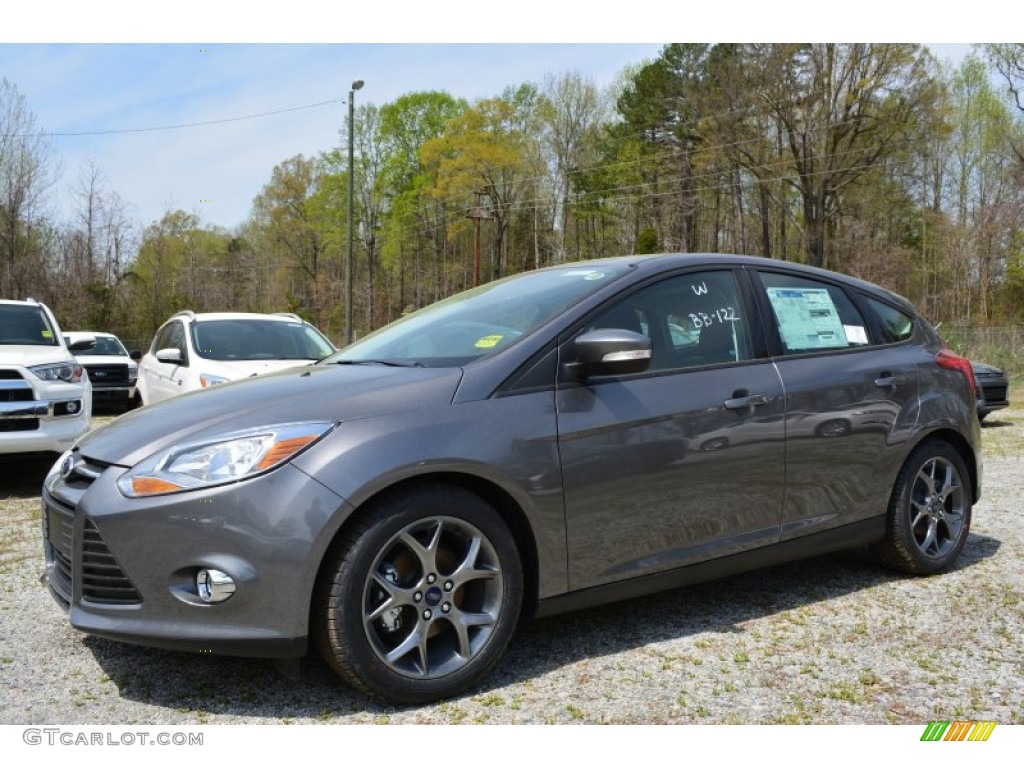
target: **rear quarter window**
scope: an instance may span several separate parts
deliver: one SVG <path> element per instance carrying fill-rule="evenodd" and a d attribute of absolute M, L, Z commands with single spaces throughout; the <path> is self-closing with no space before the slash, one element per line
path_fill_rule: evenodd
<path fill-rule="evenodd" d="M 879 329 L 882 343 L 895 343 L 908 339 L 913 335 L 914 327 L 914 318 L 902 311 L 871 297 L 864 297 L 871 311 L 877 316 Z"/>

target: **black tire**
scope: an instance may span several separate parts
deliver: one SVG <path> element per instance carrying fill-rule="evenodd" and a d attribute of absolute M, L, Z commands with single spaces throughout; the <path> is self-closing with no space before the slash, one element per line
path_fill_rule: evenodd
<path fill-rule="evenodd" d="M 876 548 L 886 565 L 903 572 L 916 575 L 936 574 L 949 570 L 960 555 L 969 533 L 971 517 L 972 493 L 968 471 L 960 454 L 946 441 L 932 440 L 917 447 L 911 454 L 900 471 L 889 503 L 886 537 Z"/>
<path fill-rule="evenodd" d="M 519 616 L 523 594 L 522 564 L 511 531 L 496 511 L 476 495 L 456 487 L 434 484 L 407 489 L 376 501 L 327 555 L 314 602 L 315 643 L 328 665 L 351 686 L 396 703 L 421 704 L 451 697 L 478 682 L 499 658 L 511 638 Z"/>

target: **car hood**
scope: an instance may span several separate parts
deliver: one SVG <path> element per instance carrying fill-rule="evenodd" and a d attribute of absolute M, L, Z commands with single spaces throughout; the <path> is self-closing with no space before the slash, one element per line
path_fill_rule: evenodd
<path fill-rule="evenodd" d="M 130 368 L 137 367 L 137 363 L 126 356 L 114 355 L 77 355 L 76 358 L 80 364 L 84 366 L 95 365 L 126 365 Z"/>
<path fill-rule="evenodd" d="M 0 350 L 0 364 L 5 366 L 18 365 L 26 367 L 44 364 L 65 362 L 69 360 L 69 354 L 63 347 L 55 346 L 31 345 L 1 345 Z"/>
<path fill-rule="evenodd" d="M 312 359 L 235 361 L 228 361 L 201 359 L 195 363 L 195 367 L 202 372 L 225 377 L 232 380 L 265 374 L 290 368 L 308 366 L 316 361 Z"/>
<path fill-rule="evenodd" d="M 83 438 L 78 445 L 83 455 L 108 463 L 131 466 L 156 452 L 176 443 L 210 438 L 223 434 L 271 424 L 304 421 L 345 421 L 441 405 L 451 402 L 462 375 L 461 369 L 400 368 L 375 365 L 323 365 L 289 370 L 219 385 L 209 389 L 181 395 L 121 416 Z"/>

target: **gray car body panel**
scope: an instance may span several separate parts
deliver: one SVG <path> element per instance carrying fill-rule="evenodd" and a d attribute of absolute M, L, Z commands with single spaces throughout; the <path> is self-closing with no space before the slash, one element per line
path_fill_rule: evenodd
<path fill-rule="evenodd" d="M 939 344 L 930 326 L 908 343 L 782 359 L 764 351 L 745 363 L 580 382 L 566 380 L 563 368 L 582 323 L 623 290 L 707 264 L 740 270 L 770 265 L 813 277 L 820 271 L 748 257 L 669 256 L 614 260 L 636 266 L 503 350 L 458 369 L 322 364 L 216 386 L 127 414 L 82 440 L 78 453 L 108 466 L 88 489 L 75 495 L 51 473 L 43 502 L 58 494 L 75 507 L 75 526 L 88 517 L 144 597 L 141 607 L 98 606 L 73 596 L 71 623 L 90 633 L 153 645 L 271 656 L 293 656 L 305 651 L 312 588 L 325 552 L 349 518 L 390 487 L 428 477 L 493 489 L 521 514 L 535 560 L 535 598 L 544 606 L 572 607 L 572 594 L 586 595 L 582 605 L 684 582 L 673 574 L 720 574 L 761 562 L 794 557 L 804 536 L 808 555 L 879 537 L 892 483 L 906 455 L 929 433 L 956 433 L 977 457 L 980 436 L 967 384 L 930 361 Z M 300 421 L 329 421 L 338 426 L 286 465 L 254 478 L 218 487 L 143 499 L 125 499 L 114 484 L 125 469 L 169 446 L 265 425 Z M 220 565 L 245 577 L 237 595 L 219 606 L 197 605 L 174 593 L 197 567 Z M 849 432 L 821 441 L 801 438 L 802 431 L 838 413 L 852 422 Z M 813 384 L 840 368 L 860 382 L 844 400 Z M 743 389 L 766 395 L 766 403 L 749 414 L 723 410 L 723 402 Z M 870 293 L 917 315 L 904 300 L 849 278 L 842 285 Z M 874 384 L 874 378 L 893 371 L 902 381 L 892 390 Z M 542 374 L 519 384 L 531 366 Z M 824 466 L 819 462 L 823 444 L 830 445 Z M 853 462 L 854 477 L 841 476 Z"/>

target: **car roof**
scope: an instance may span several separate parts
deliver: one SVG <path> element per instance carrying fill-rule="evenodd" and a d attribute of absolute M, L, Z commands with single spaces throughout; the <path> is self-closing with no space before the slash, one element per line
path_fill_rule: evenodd
<path fill-rule="evenodd" d="M 43 306 L 43 303 L 33 299 L 31 300 L 0 300 L 0 304 L 14 305 L 31 306 Z"/>
<path fill-rule="evenodd" d="M 239 320 L 252 319 L 278 321 L 294 323 L 297 322 L 304 322 L 297 316 L 281 314 L 261 313 L 221 312 L 213 312 L 209 313 L 196 313 L 193 318 L 195 322 L 199 322 L 215 320 Z"/>
<path fill-rule="evenodd" d="M 812 278 L 838 279 L 848 285 L 886 298 L 899 304 L 905 309 L 916 312 L 912 304 L 905 298 L 879 285 L 848 275 L 795 262 L 763 257 L 724 253 L 699 252 L 695 253 L 664 253 L 644 255 L 618 256 L 559 265 L 563 267 L 597 267 L 601 265 L 632 266 L 640 270 L 649 270 L 654 273 L 674 268 L 703 267 L 716 263 L 726 266 L 747 266 L 757 268 L 780 268 Z"/>

